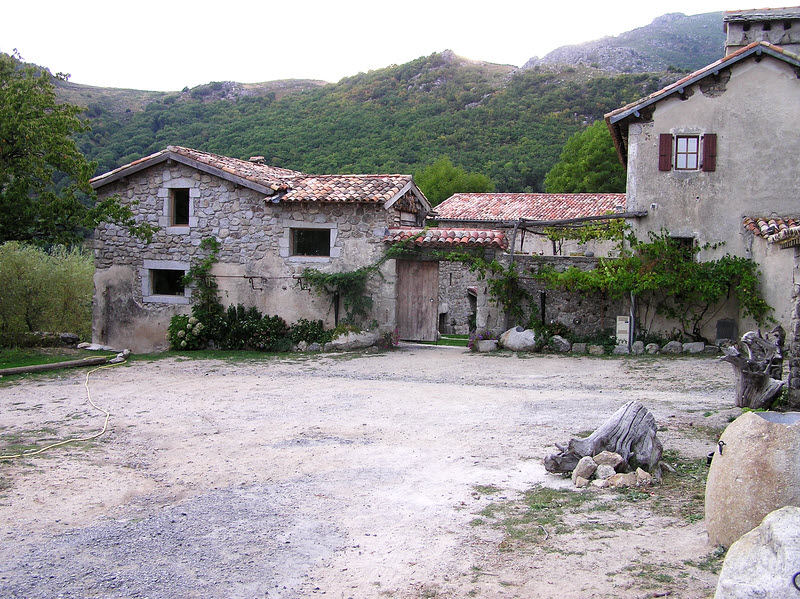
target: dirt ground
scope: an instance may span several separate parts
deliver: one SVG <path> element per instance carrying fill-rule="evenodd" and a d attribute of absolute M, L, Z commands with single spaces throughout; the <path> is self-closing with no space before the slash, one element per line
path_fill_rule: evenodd
<path fill-rule="evenodd" d="M 556 443 L 597 427 L 627 400 L 639 399 L 655 414 L 664 448 L 687 458 L 701 458 L 711 451 L 715 436 L 739 410 L 733 409 L 733 373 L 715 358 L 606 358 L 470 353 L 458 347 L 404 346 L 393 352 L 271 357 L 256 361 L 170 359 L 138 361 L 91 375 L 91 398 L 112 413 L 109 432 L 98 440 L 0 464 L 0 596 L 10 599 L 115 597 L 168 598 L 287 598 L 323 595 L 338 598 L 632 598 L 669 596 L 684 599 L 712 597 L 717 577 L 705 567 L 712 554 L 700 516 L 682 513 L 681 501 L 698 503 L 697 494 L 672 497 L 591 489 L 572 492 L 568 478 L 546 474 L 541 462 Z M 87 405 L 83 370 L 0 384 L 0 454 L 12 443 L 39 443 L 98 430 L 104 417 Z M 553 488 L 555 495 L 542 505 L 556 514 L 551 521 L 525 519 L 530 500 Z"/>

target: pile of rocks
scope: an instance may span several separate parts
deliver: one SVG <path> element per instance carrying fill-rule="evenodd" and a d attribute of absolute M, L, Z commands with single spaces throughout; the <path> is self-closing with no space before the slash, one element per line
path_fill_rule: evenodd
<path fill-rule="evenodd" d="M 625 461 L 620 454 L 607 451 L 604 451 L 593 457 L 587 456 L 581 458 L 572 473 L 572 480 L 576 487 L 581 488 L 591 486 L 602 488 L 618 488 L 648 486 L 652 484 L 653 476 L 640 468 L 633 472 L 626 473 L 617 471 L 617 469 L 625 469 L 626 465 Z"/>
<path fill-rule="evenodd" d="M 648 354 L 719 354 L 720 348 L 715 345 L 708 345 L 703 342 L 693 342 L 683 343 L 676 341 L 671 341 L 661 346 L 655 343 L 645 344 L 641 341 L 635 341 L 629 349 L 626 345 L 619 345 L 613 348 L 612 354 L 633 354 L 637 355 Z M 544 342 L 535 331 L 521 327 L 515 327 L 506 331 L 500 336 L 498 346 L 514 351 L 541 351 L 544 347 Z M 603 355 L 607 353 L 604 346 L 584 343 L 573 343 L 559 335 L 554 335 L 548 339 L 547 349 L 560 353 L 574 353 L 596 355 Z M 493 351 L 497 346 L 487 346 L 485 351 Z"/>

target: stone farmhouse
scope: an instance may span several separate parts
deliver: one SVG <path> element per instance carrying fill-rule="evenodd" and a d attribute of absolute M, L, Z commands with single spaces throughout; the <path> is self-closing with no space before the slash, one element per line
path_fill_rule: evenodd
<path fill-rule="evenodd" d="M 124 228 L 104 223 L 95 231 L 95 290 L 93 314 L 93 338 L 96 342 L 143 352 L 164 349 L 166 329 L 173 314 L 190 313 L 191 289 L 183 287 L 181 280 L 192 264 L 206 256 L 201 247 L 202 239 L 213 237 L 221 243 L 219 261 L 211 271 L 219 285 L 222 303 L 257 307 L 262 313 L 279 315 L 290 323 L 300 318 L 322 319 L 328 327 L 333 326 L 338 313 L 330 297 L 320 296 L 303 285 L 302 272 L 307 266 L 330 272 L 351 270 L 376 262 L 387 248 L 384 242 L 396 228 L 419 233 L 431 206 L 409 175 L 311 175 L 266 165 L 261 157 L 241 160 L 172 145 L 161 151 L 94 178 L 92 184 L 101 199 L 117 195 L 132 208 L 138 220 L 161 227 L 149 245 L 132 238 Z M 419 303 L 434 304 L 434 299 L 421 297 L 413 266 L 392 259 L 381 266 L 381 277 L 373 277 L 373 319 L 381 330 L 412 326 L 402 320 L 402 315 L 416 312 L 410 307 Z M 420 337 L 416 330 L 405 331 L 408 338 Z"/>
<path fill-rule="evenodd" d="M 624 212 L 626 201 L 625 193 L 577 193 L 573 194 L 525 193 L 457 193 L 440 203 L 428 218 L 434 218 L 442 226 L 462 227 L 477 226 L 500 228 L 506 231 L 506 235 L 514 238 L 514 252 L 535 255 L 553 255 L 608 256 L 616 247 L 616 242 L 599 240 L 581 243 L 577 240 L 554 241 L 546 237 L 546 229 L 553 227 L 580 226 L 595 219 Z"/>
<path fill-rule="evenodd" d="M 727 253 L 756 260 L 761 267 L 764 296 L 775 310 L 775 318 L 789 331 L 796 311 L 792 302 L 793 274 L 797 269 L 793 253 L 781 248 L 795 243 L 800 235 L 796 219 L 800 214 L 800 168 L 796 157 L 800 155 L 800 57 L 787 50 L 800 48 L 800 8 L 726 12 L 724 18 L 727 34 L 726 56 L 651 95 L 605 115 L 606 121 L 622 162 L 627 169 L 627 211 L 647 214 L 631 223 L 639 239 L 647 239 L 648 233 L 664 230 L 687 245 L 712 246 L 697 255 L 700 260 L 718 258 Z M 708 339 L 736 338 L 754 325 L 740 318 L 737 307 L 730 300 L 714 317 L 703 332 Z"/>

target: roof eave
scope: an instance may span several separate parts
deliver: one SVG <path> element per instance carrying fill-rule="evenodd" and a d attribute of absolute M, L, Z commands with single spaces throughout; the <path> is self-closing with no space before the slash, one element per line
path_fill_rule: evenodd
<path fill-rule="evenodd" d="M 408 183 L 384 203 L 384 208 L 388 210 L 401 198 L 409 191 L 411 191 L 424 207 L 427 213 L 432 211 L 432 207 L 430 203 L 411 178 Z"/>
<path fill-rule="evenodd" d="M 124 166 L 94 178 L 89 182 L 94 189 L 98 189 L 113 182 L 170 159 L 201 171 L 254 190 L 265 195 L 273 195 L 275 190 L 267 186 L 263 185 L 177 153 L 167 149 L 135 162 Z"/>
<path fill-rule="evenodd" d="M 771 46 L 764 43 L 758 43 L 736 55 L 729 58 L 713 63 L 689 79 L 682 81 L 680 85 L 672 84 L 656 95 L 648 97 L 619 112 L 614 111 L 605 115 L 607 122 L 611 124 L 615 124 L 631 116 L 637 116 L 645 108 L 675 94 L 682 94 L 687 88 L 710 75 L 716 75 L 721 70 L 748 58 L 752 55 L 760 56 L 764 54 L 771 56 L 800 68 L 800 59 L 789 53 L 775 50 Z"/>

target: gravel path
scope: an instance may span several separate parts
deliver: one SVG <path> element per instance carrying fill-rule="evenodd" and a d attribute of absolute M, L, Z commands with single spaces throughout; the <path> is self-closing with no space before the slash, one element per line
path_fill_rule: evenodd
<path fill-rule="evenodd" d="M 568 480 L 546 474 L 540 462 L 555 442 L 596 427 L 629 399 L 641 399 L 668 428 L 660 435 L 665 446 L 699 458 L 708 451 L 709 439 L 696 432 L 704 427 L 723 426 L 731 414 L 733 375 L 715 359 L 602 359 L 555 356 L 478 355 L 454 348 L 405 346 L 394 352 L 281 357 L 240 363 L 172 358 L 148 363 L 139 361 L 91 375 L 92 398 L 112 412 L 110 431 L 98 441 L 0 465 L 0 596 L 6 598 L 137 598 L 366 597 L 642 597 L 625 569 L 644 550 L 661 560 L 701 559 L 709 551 L 702 522 L 690 525 L 654 516 L 630 529 L 569 541 L 585 544 L 583 556 L 544 552 L 503 554 L 501 529 L 469 525 L 487 504 L 514 498 L 537 483 L 566 488 Z M 98 430 L 103 419 L 86 404 L 81 371 L 0 385 L 0 450 L 12 440 L 40 441 Z M 714 576 L 688 576 L 682 598 L 707 597 L 713 593 Z M 478 485 L 497 487 L 496 493 L 475 492 Z M 611 569 L 620 575 L 602 578 Z"/>

